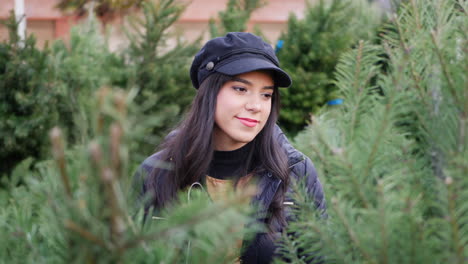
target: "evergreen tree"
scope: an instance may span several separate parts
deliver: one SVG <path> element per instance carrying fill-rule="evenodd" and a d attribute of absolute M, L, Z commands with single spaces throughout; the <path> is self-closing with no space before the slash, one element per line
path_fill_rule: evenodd
<path fill-rule="evenodd" d="M 8 42 L 0 44 L 0 86 L 2 90 L 1 116 L 6 122 L 2 123 L 0 132 L 5 140 L 0 143 L 2 151 L 1 157 L 4 162 L 0 165 L 1 173 L 8 174 L 14 166 L 27 157 L 33 157 L 40 160 L 45 158 L 48 154 L 48 140 L 44 136 L 53 126 L 59 124 L 64 128 L 66 137 L 71 144 L 85 143 L 92 135 L 90 116 L 91 110 L 94 106 L 89 104 L 89 98 L 101 85 L 126 85 L 127 71 L 124 66 L 124 61 L 116 54 L 110 52 L 104 38 L 99 31 L 95 18 L 91 15 L 84 23 L 72 28 L 69 45 L 60 40 L 40 50 L 35 47 L 35 39 L 32 34 L 26 39 L 24 47 L 17 46 L 16 22 L 12 16 L 8 21 L 8 26 L 10 37 Z"/>
<path fill-rule="evenodd" d="M 283 253 L 294 259 L 294 252 L 302 248 L 306 254 L 322 255 L 327 263 L 465 263 L 468 256 L 468 212 L 467 208 L 468 188 L 467 168 L 468 146 L 468 90 L 466 49 L 468 40 L 466 35 L 468 22 L 466 1 L 441 0 L 421 1 L 412 0 L 400 5 L 399 12 L 385 30 L 380 46 L 361 42 L 358 47 L 342 56 L 336 70 L 336 84 L 345 103 L 336 109 L 322 112 L 307 129 L 296 138 L 296 143 L 314 160 L 325 188 L 325 193 L 328 198 L 328 220 L 317 219 L 305 195 L 298 190 L 296 196 L 299 205 L 296 211 L 297 221 L 290 226 L 290 231 L 296 233 L 297 238 L 285 236 Z M 388 65 L 386 72 L 382 74 L 380 67 L 383 59 Z M 296 259 L 299 264 L 306 259 Z"/>
<path fill-rule="evenodd" d="M 59 124 L 65 129 L 65 134 L 68 141 L 72 144 L 88 143 L 88 140 L 94 136 L 93 120 L 90 120 L 95 106 L 91 104 L 89 99 L 100 87 L 110 85 L 118 85 L 125 88 L 129 73 L 126 69 L 124 60 L 117 54 L 110 51 L 108 47 L 107 42 L 100 29 L 100 24 L 93 12 L 90 12 L 87 19 L 82 23 L 75 26 L 71 29 L 69 45 L 60 40 L 52 43 L 49 65 L 51 69 L 50 78 L 54 85 L 54 89 L 64 94 L 63 100 L 58 104 L 60 116 L 60 120 Z"/>
<path fill-rule="evenodd" d="M 281 89 L 282 99 L 282 109 L 280 117 L 280 123 L 290 134 L 295 134 L 304 128 L 310 118 L 311 113 L 316 113 L 320 107 L 328 101 L 336 98 L 336 87 L 333 83 L 333 72 L 341 54 L 356 45 L 359 39 L 369 40 L 374 37 L 379 19 L 379 12 L 370 6 L 368 1 L 354 0 L 333 0 L 329 1 L 321 0 L 307 5 L 303 19 L 298 19 L 295 15 L 291 15 L 288 21 L 288 29 L 280 37 L 282 45 L 278 49 L 277 54 L 282 66 L 291 76 L 293 80 L 292 86 L 287 89 Z"/>
<path fill-rule="evenodd" d="M 146 131 L 142 131 L 143 138 L 135 139 L 139 147 L 139 151 L 142 155 L 137 158 L 141 161 L 145 157 L 152 153 L 163 137 L 174 127 L 190 104 L 196 90 L 192 86 L 188 73 L 192 58 L 198 49 L 197 43 L 185 43 L 177 37 L 175 46 L 171 47 L 168 42 L 169 38 L 174 36 L 170 34 L 169 27 L 179 18 L 185 7 L 173 0 L 163 0 L 156 2 L 147 1 L 142 4 L 143 18 L 135 17 L 129 20 L 131 27 L 127 30 L 130 44 L 124 55 L 131 73 L 129 79 L 129 86 L 138 88 L 139 92 L 135 100 L 142 110 L 141 122 L 145 122 L 147 126 Z"/>
<path fill-rule="evenodd" d="M 35 173 L 29 170 L 30 161 L 26 161 L 16 168 L 10 180 L 2 179 L 9 188 L 0 191 L 0 263 L 186 263 L 226 263 L 232 261 L 231 249 L 248 231 L 233 230 L 233 226 L 242 225 L 250 221 L 247 215 L 250 210 L 241 204 L 254 193 L 253 189 L 241 195 L 233 195 L 224 202 L 212 203 L 203 191 L 194 190 L 190 193 L 182 193 L 179 202 L 166 211 L 157 212 L 158 218 L 151 218 L 151 211 L 143 223 L 143 211 L 138 209 L 134 196 L 128 197 L 132 190 L 137 192 L 138 187 L 131 185 L 133 168 L 129 162 L 129 142 L 135 120 L 127 117 L 128 103 L 132 103 L 132 94 L 116 89 L 102 88 L 90 99 L 96 106 L 96 124 L 92 127 L 102 127 L 90 144 L 66 148 L 61 130 L 55 127 L 50 134 L 54 159 L 37 163 Z M 23 185 L 17 186 L 18 180 L 22 178 L 26 181 Z"/>
<path fill-rule="evenodd" d="M 39 50 L 35 46 L 35 36 L 28 36 L 23 46 L 18 45 L 17 24 L 12 11 L 9 19 L 4 22 L 9 32 L 9 40 L 0 44 L 0 120 L 0 151 L 0 175 L 9 172 L 19 162 L 29 156 L 37 158 L 43 156 L 47 141 L 43 136 L 58 120 L 57 105 L 63 94 L 59 91 L 55 90 L 49 77 L 51 73 L 49 63 L 50 49 Z"/>
<path fill-rule="evenodd" d="M 245 32 L 247 29 L 247 24 L 251 16 L 252 12 L 266 4 L 264 0 L 229 0 L 225 10 L 218 13 L 219 20 L 218 24 L 213 18 L 209 20 L 210 32 L 211 38 L 213 38 L 226 35 L 229 32 Z"/>

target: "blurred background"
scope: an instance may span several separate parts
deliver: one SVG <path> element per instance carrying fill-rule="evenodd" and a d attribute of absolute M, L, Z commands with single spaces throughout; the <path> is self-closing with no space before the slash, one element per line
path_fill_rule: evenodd
<path fill-rule="evenodd" d="M 27 34 L 35 34 L 37 38 L 37 45 L 41 47 L 44 46 L 45 42 L 60 38 L 65 40 L 69 40 L 70 28 L 81 20 L 80 16 L 58 8 L 60 4 L 68 1 L 54 0 L 2 0 L 0 7 L 0 20 L 4 20 L 8 17 L 10 10 L 15 9 L 15 3 L 24 2 L 24 8 L 26 19 L 26 25 Z M 267 38 L 273 42 L 277 41 L 282 31 L 286 31 L 288 18 L 291 13 L 296 15 L 299 18 L 303 18 L 307 3 L 314 3 L 318 0 L 269 0 L 264 2 L 263 5 L 254 11 L 247 23 L 246 31 L 252 31 L 255 26 L 259 27 Z M 181 32 L 185 39 L 190 40 L 194 40 L 202 35 L 205 40 L 209 38 L 208 31 L 208 24 L 209 20 L 217 17 L 219 12 L 225 9 L 229 0 L 182 0 L 178 2 L 187 4 L 186 9 L 174 24 L 172 29 Z M 123 14 L 119 14 L 113 17 L 113 21 L 106 23 L 113 26 L 113 30 L 111 35 L 109 44 L 112 49 L 117 49 L 124 40 L 120 26 L 123 22 L 122 20 Z M 386 10 L 390 9 L 390 0 L 368 0 Z M 7 29 L 0 25 L 0 40 L 5 40 L 8 36 Z M 84 8 L 84 3 L 89 1 L 75 1 L 77 6 Z M 107 14 L 103 10 L 103 16 L 107 16 L 113 11 L 109 10 Z M 135 4 L 142 1 L 135 0 Z"/>

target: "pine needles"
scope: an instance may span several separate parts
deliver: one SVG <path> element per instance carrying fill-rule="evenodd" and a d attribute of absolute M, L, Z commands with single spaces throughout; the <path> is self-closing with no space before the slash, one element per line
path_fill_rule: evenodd
<path fill-rule="evenodd" d="M 299 220 L 289 228 L 300 235 L 296 242 L 296 249 L 305 249 L 306 253 L 324 256 L 327 263 L 465 263 L 468 256 L 467 158 L 466 123 L 468 92 L 466 72 L 467 20 L 465 2 L 445 0 L 421 1 L 412 0 L 401 5 L 397 14 L 383 32 L 381 44 L 377 46 L 361 42 L 356 49 L 342 56 L 336 71 L 336 84 L 344 98 L 345 104 L 339 108 L 316 116 L 308 130 L 297 137 L 296 141 L 302 150 L 314 158 L 326 190 L 329 203 L 329 218 L 326 224 L 304 212 L 308 207 L 300 207 L 297 211 Z M 310 246 L 320 240 L 321 247 Z M 304 235 L 304 226 L 312 227 Z"/>

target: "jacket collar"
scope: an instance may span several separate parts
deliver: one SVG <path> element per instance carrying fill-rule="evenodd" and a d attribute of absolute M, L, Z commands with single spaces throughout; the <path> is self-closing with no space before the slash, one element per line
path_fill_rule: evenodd
<path fill-rule="evenodd" d="M 286 137 L 283 132 L 279 127 L 278 125 L 275 125 L 274 136 L 281 147 L 286 153 L 288 159 L 288 163 L 289 167 L 292 167 L 303 160 L 304 160 L 304 156 L 298 151 L 293 147 Z"/>

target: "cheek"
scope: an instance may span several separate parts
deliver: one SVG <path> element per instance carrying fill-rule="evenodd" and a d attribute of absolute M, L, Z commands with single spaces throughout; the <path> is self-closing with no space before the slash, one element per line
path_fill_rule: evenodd
<path fill-rule="evenodd" d="M 218 95 L 217 100 L 215 111 L 215 123 L 220 126 L 219 122 L 223 120 L 229 119 L 230 116 L 234 115 L 234 113 L 236 109 L 236 107 L 232 99 L 225 92 L 221 91 Z"/>

